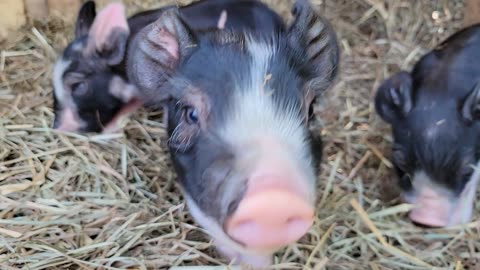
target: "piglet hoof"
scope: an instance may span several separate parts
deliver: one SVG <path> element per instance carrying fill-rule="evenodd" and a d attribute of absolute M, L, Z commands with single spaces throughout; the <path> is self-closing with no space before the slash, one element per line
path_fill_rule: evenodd
<path fill-rule="evenodd" d="M 261 254 L 246 254 L 238 252 L 227 246 L 223 245 L 216 244 L 216 248 L 219 253 L 224 257 L 229 259 L 234 265 L 240 265 L 244 269 L 258 270 L 262 269 L 266 269 L 272 264 L 272 260 L 271 255 Z"/>

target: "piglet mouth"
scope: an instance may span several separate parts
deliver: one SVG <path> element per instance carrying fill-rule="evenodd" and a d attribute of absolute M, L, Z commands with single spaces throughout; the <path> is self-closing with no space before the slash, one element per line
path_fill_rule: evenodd
<path fill-rule="evenodd" d="M 417 225 L 425 227 L 444 227 L 449 226 L 452 207 L 451 203 L 446 200 L 442 200 L 441 198 L 423 198 L 415 207 L 409 214 L 409 218 Z"/>
<path fill-rule="evenodd" d="M 473 208 L 473 199 L 467 194 L 471 192 L 467 186 L 464 192 L 457 197 L 448 196 L 428 189 L 424 190 L 414 198 L 410 197 L 408 203 L 414 204 L 415 208 L 410 211 L 409 216 L 412 222 L 418 226 L 429 228 L 441 228 L 461 225 L 467 223 L 471 220 Z"/>
<path fill-rule="evenodd" d="M 129 102 L 122 106 L 120 110 L 108 124 L 103 128 L 102 132 L 103 134 L 107 134 L 116 132 L 120 130 L 120 121 L 131 114 L 136 111 L 143 106 L 143 103 L 138 98 L 134 98 L 129 101 Z"/>

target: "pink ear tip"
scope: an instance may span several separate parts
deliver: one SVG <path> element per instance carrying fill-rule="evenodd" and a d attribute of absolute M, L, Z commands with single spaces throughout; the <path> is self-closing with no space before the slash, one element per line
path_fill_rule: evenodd
<path fill-rule="evenodd" d="M 109 37 L 110 32 L 115 28 L 120 29 L 128 34 L 129 34 L 129 28 L 126 16 L 124 4 L 119 2 L 115 2 L 107 5 L 98 13 L 90 30 L 90 35 L 93 37 L 91 47 L 92 48 L 96 47 L 97 49 L 101 49 L 107 41 Z"/>

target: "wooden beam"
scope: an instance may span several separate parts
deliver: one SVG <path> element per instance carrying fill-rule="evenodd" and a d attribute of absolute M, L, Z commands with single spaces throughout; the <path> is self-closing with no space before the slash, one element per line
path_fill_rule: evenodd
<path fill-rule="evenodd" d="M 24 0 L 25 2 L 25 7 L 26 13 L 29 19 L 35 21 L 35 20 L 39 21 L 43 21 L 47 19 L 49 14 L 48 5 L 47 0 Z"/>
<path fill-rule="evenodd" d="M 78 12 L 82 4 L 82 0 L 47 0 L 49 11 L 49 15 L 59 17 L 69 22 L 71 22 L 75 21 L 78 14 Z"/>
<path fill-rule="evenodd" d="M 25 9 L 23 0 L 0 0 L 0 41 L 8 38 L 10 34 L 17 30 L 25 24 L 26 20 Z"/>
<path fill-rule="evenodd" d="M 474 25 L 472 24 L 480 23 L 480 0 L 465 0 L 464 21 L 464 25 L 467 26 Z"/>

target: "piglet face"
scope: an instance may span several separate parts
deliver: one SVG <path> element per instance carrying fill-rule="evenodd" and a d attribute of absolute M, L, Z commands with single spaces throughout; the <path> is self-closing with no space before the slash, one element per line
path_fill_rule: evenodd
<path fill-rule="evenodd" d="M 402 71 L 394 75 L 383 83 L 379 89 L 376 98 L 376 108 L 381 117 L 392 126 L 394 142 L 392 154 L 392 160 L 399 177 L 399 185 L 403 191 L 403 199 L 415 205 L 409 216 L 414 222 L 428 226 L 441 227 L 462 224 L 471 221 L 474 199 L 479 176 L 475 169 L 480 159 L 479 150 L 480 143 L 479 138 L 478 109 L 480 88 L 477 81 L 480 76 L 480 65 L 471 61 L 472 57 L 477 57 L 480 46 L 478 40 L 480 36 L 479 31 L 470 29 L 455 35 L 420 60 L 411 73 Z"/>
<path fill-rule="evenodd" d="M 333 32 L 327 23 L 315 12 L 307 1 L 297 1 L 294 10 L 295 20 L 286 32 L 238 32 L 222 30 L 195 35 L 182 21 L 175 10 L 168 11 L 155 23 L 143 31 L 133 43 L 130 56 L 136 58 L 129 70 L 129 77 L 137 84 L 148 105 L 166 107 L 168 114 L 169 147 L 187 203 L 194 218 L 215 238 L 223 253 L 242 262 L 261 265 L 272 252 L 299 239 L 306 233 L 313 222 L 316 180 L 307 123 L 307 113 L 314 97 L 328 87 L 336 73 L 338 50 Z"/>
<path fill-rule="evenodd" d="M 54 91 L 54 107 L 55 113 L 54 128 L 64 131 L 75 132 L 97 132 L 110 129 L 115 125 L 121 113 L 137 107 L 138 103 L 135 98 L 136 88 L 128 83 L 122 73 L 116 70 L 122 67 L 117 66 L 123 61 L 129 31 L 122 4 L 111 4 L 105 7 L 97 16 L 94 2 L 87 2 L 82 7 L 79 13 L 75 31 L 75 40 L 66 48 L 54 67 L 53 75 Z"/>
<path fill-rule="evenodd" d="M 469 221 L 471 217 L 473 195 L 476 188 L 478 176 L 473 177 L 474 169 L 478 159 L 478 155 L 475 149 L 478 144 L 476 131 L 463 124 L 455 107 L 442 104 L 442 113 L 437 110 L 427 111 L 413 109 L 409 116 L 405 119 L 406 124 L 393 127 L 394 141 L 392 160 L 399 177 L 399 184 L 403 191 L 402 197 L 406 202 L 414 204 L 416 208 L 410 213 L 410 218 L 416 223 L 429 226 L 440 227 L 462 224 Z"/>

